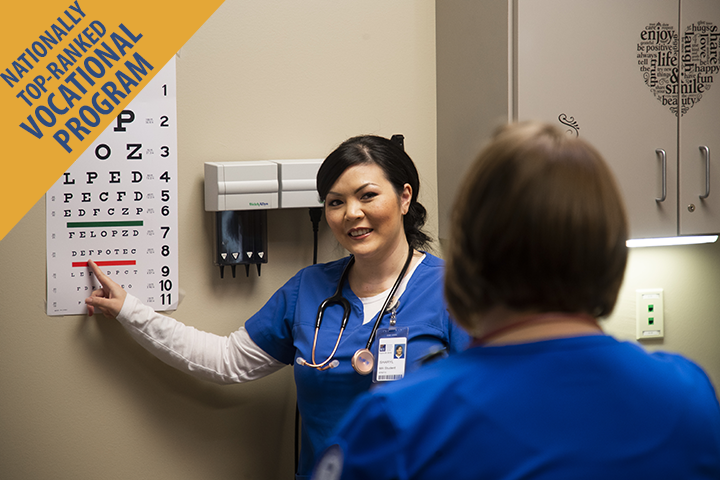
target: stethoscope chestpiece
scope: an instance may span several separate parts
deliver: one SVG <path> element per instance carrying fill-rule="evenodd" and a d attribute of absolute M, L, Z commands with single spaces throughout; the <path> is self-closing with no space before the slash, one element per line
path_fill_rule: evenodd
<path fill-rule="evenodd" d="M 351 364 L 356 372 L 362 375 L 366 375 L 370 374 L 373 370 L 374 366 L 374 355 L 367 348 L 356 351 L 351 360 Z"/>

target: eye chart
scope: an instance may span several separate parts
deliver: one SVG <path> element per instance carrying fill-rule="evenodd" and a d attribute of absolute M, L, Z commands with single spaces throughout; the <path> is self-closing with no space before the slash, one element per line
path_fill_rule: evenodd
<path fill-rule="evenodd" d="M 177 308 L 178 293 L 176 83 L 174 57 L 148 84 L 46 194 L 47 256 L 47 314 L 51 316 L 87 314 L 84 299 L 101 285 L 88 269 L 88 260 L 93 259 L 103 272 L 144 303 L 160 311 Z"/>

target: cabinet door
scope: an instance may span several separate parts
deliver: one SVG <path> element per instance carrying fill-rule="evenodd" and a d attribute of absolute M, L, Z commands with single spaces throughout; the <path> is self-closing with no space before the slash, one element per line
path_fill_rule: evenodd
<path fill-rule="evenodd" d="M 578 134 L 597 147 L 614 171 L 626 203 L 633 238 L 677 235 L 677 117 L 673 111 L 672 98 L 662 94 L 670 76 L 669 58 L 662 47 L 677 41 L 678 5 L 677 0 L 518 0 L 516 15 L 516 110 L 518 120 L 537 119 L 553 122 L 573 135 Z M 667 164 L 664 201 L 658 202 L 663 192 L 661 158 L 658 149 L 663 149 Z"/>
<path fill-rule="evenodd" d="M 681 5 L 680 97 L 683 108 L 680 120 L 680 206 L 680 234 L 716 233 L 720 231 L 720 30 L 720 3 L 716 0 L 682 0 Z M 710 156 L 710 177 L 707 177 L 707 155 Z"/>

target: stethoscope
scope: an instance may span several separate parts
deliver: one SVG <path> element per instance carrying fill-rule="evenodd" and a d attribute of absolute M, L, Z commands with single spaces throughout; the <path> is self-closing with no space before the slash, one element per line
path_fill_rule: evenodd
<path fill-rule="evenodd" d="M 355 259 L 353 255 L 344 268 L 335 293 L 323 301 L 318 308 L 312 351 L 312 364 L 301 357 L 296 360 L 299 365 L 315 368 L 321 371 L 337 367 L 340 362 L 334 357 L 350 316 L 351 308 L 349 301 L 342 296 L 342 289 Z M 356 372 L 362 375 L 366 375 L 372 372 L 374 367 L 374 357 L 370 349 L 381 321 L 398 287 L 406 273 L 414 252 L 413 248 L 409 247 L 408 257 L 398 277 L 390 291 L 379 313 L 365 347 L 356 351 L 351 360 L 352 365 Z M 341 305 L 344 311 L 339 334 L 333 350 L 329 357 L 321 363 L 316 363 L 315 356 L 316 344 L 319 330 L 325 310 L 328 306 L 337 304 Z"/>

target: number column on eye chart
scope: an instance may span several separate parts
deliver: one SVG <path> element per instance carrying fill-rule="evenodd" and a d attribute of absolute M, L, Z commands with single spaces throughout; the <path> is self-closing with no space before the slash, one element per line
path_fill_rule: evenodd
<path fill-rule="evenodd" d="M 175 67 L 173 59 L 137 96 L 63 175 L 46 194 L 48 287 L 47 294 L 47 315 L 86 314 L 84 299 L 101 285 L 88 268 L 88 260 L 94 260 L 102 271 L 126 290 L 156 310 L 176 309 L 178 296 L 177 251 L 177 188 L 175 76 Z"/>

